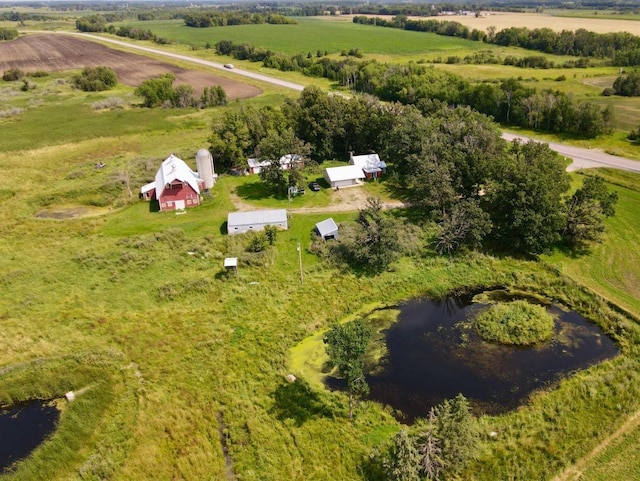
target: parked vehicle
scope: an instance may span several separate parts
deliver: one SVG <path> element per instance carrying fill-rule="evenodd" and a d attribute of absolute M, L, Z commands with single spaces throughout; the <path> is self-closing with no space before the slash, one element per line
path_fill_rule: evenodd
<path fill-rule="evenodd" d="M 309 184 L 309 188 L 313 191 L 316 192 L 320 190 L 320 185 L 316 182 L 312 182 Z"/>

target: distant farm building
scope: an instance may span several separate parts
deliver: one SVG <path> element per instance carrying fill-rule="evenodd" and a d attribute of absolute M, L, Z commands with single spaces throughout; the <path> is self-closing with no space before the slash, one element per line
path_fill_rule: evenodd
<path fill-rule="evenodd" d="M 252 231 L 259 231 L 264 230 L 265 226 L 270 225 L 284 230 L 288 230 L 288 222 L 286 209 L 276 209 L 272 210 L 264 210 L 244 212 L 234 212 L 228 214 L 227 233 L 231 235 Z"/>
<path fill-rule="evenodd" d="M 354 156 L 351 152 L 350 157 L 349 164 L 359 167 L 365 175 L 367 179 L 378 178 L 386 171 L 387 166 L 385 162 L 380 159 L 377 153 L 358 155 Z"/>
<path fill-rule="evenodd" d="M 294 154 L 288 154 L 283 156 L 279 160 L 280 168 L 283 170 L 290 170 L 295 164 L 299 164 L 303 163 L 303 159 L 300 155 Z M 259 174 L 262 170 L 262 169 L 271 165 L 273 161 L 269 160 L 262 160 L 251 158 L 247 160 L 248 167 L 247 171 L 251 174 Z"/>
<path fill-rule="evenodd" d="M 347 186 L 359 185 L 365 177 L 362 169 L 354 165 L 326 168 L 324 172 L 324 178 L 331 188 L 349 187 Z"/>
<path fill-rule="evenodd" d="M 333 218 L 329 218 L 316 224 L 316 229 L 318 233 L 324 240 L 331 239 L 338 239 L 338 227 Z"/>
<path fill-rule="evenodd" d="M 253 158 L 249 158 L 247 161 L 248 167 L 248 172 L 251 174 L 259 174 L 263 168 L 272 165 L 270 160 L 261 160 Z"/>

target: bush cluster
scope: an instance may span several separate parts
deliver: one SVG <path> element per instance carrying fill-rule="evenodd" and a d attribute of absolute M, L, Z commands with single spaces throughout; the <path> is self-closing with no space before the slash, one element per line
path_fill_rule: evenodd
<path fill-rule="evenodd" d="M 474 324 L 477 333 L 486 341 L 512 345 L 529 345 L 538 343 L 548 340 L 553 335 L 554 327 L 554 318 L 544 307 L 529 303 L 523 300 L 518 300 L 507 303 L 501 303 L 493 305 L 479 315 Z"/>
<path fill-rule="evenodd" d="M 2 79 L 5 81 L 14 81 L 22 79 L 25 75 L 25 74 L 21 69 L 15 68 L 11 68 L 3 73 Z"/>
<path fill-rule="evenodd" d="M 84 91 L 102 91 L 107 90 L 117 85 L 118 80 L 116 74 L 110 67 L 102 66 L 96 67 L 85 67 L 80 74 L 73 76 L 73 82 L 75 87 Z"/>

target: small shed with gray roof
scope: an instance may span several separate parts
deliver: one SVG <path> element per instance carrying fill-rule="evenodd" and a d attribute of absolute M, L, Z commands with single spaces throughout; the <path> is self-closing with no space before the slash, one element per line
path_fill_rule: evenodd
<path fill-rule="evenodd" d="M 316 229 L 318 233 L 324 240 L 331 239 L 338 239 L 338 226 L 332 218 L 328 218 L 316 224 Z"/>
<path fill-rule="evenodd" d="M 231 235 L 252 231 L 259 231 L 264 230 L 265 226 L 270 225 L 284 230 L 288 229 L 287 213 L 285 209 L 275 209 L 271 210 L 264 210 L 241 212 L 233 212 L 228 214 L 227 233 Z"/>

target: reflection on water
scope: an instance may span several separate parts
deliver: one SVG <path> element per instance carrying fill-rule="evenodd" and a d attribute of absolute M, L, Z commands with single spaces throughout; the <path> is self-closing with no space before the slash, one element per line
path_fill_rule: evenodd
<path fill-rule="evenodd" d="M 599 328 L 574 312 L 565 312 L 554 306 L 547 307 L 557 318 L 554 336 L 550 341 L 531 347 L 504 346 L 481 341 L 468 321 L 486 305 L 471 302 L 470 297 L 451 297 L 440 302 L 427 299 L 412 300 L 399 305 L 401 312 L 397 322 L 387 330 L 387 355 L 382 361 L 383 369 L 367 377 L 371 392 L 369 398 L 378 401 L 404 413 L 404 419 L 410 422 L 418 417 L 425 417 L 431 407 L 461 392 L 471 403 L 476 413 L 498 414 L 515 408 L 524 402 L 532 391 L 549 384 L 572 372 L 589 366 L 614 356 L 618 353 L 617 347 Z M 340 382 L 331 378 L 326 382 L 333 387 L 340 387 Z"/>
<path fill-rule="evenodd" d="M 0 474 L 4 473 L 15 461 L 25 458 L 49 436 L 54 430 L 59 417 L 59 410 L 43 401 L 30 401 L 5 410 L 0 410 Z"/>

